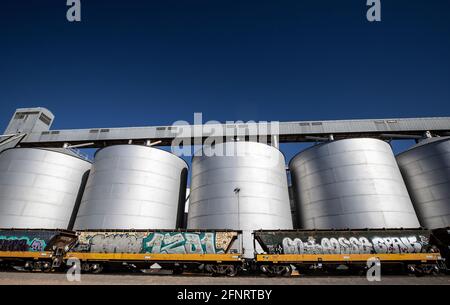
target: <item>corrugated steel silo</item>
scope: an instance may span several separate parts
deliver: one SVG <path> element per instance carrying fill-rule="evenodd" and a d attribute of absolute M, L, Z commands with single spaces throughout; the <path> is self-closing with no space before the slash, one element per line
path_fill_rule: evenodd
<path fill-rule="evenodd" d="M 253 255 L 253 242 L 251 232 L 258 229 L 292 229 L 292 220 L 290 210 L 284 155 L 277 149 L 264 144 L 253 142 L 229 142 L 218 144 L 213 147 L 203 147 L 203 156 L 194 156 L 192 163 L 192 173 L 188 219 L 188 229 L 226 229 L 243 230 L 243 244 L 245 256 L 249 257 Z M 224 152 L 225 156 L 213 155 L 213 151 Z"/>
<path fill-rule="evenodd" d="M 75 224 L 75 229 L 175 229 L 183 222 L 187 172 L 187 164 L 180 158 L 166 151 L 151 147 L 134 145 L 116 145 L 104 148 L 97 151 L 78 213 Z"/>
<path fill-rule="evenodd" d="M 422 226 L 429 228 L 437 228 L 450 226 L 450 137 L 444 137 L 442 138 L 433 138 L 422 141 L 408 150 L 398 155 L 397 160 L 411 197 L 416 211 Z"/>
<path fill-rule="evenodd" d="M 3 151 L 0 155 L 0 228 L 27 228 L 68 229 L 76 202 L 80 200 L 87 174 L 91 167 L 91 163 L 80 158 L 65 149 L 53 149 L 16 148 Z"/>
<path fill-rule="evenodd" d="M 305 229 L 388 228 L 414 228 L 420 226 L 402 177 L 391 148 L 386 142 L 377 139 L 355 138 L 328 142 L 309 148 L 295 156 L 290 163 L 290 169 L 294 186 L 300 227 Z"/>

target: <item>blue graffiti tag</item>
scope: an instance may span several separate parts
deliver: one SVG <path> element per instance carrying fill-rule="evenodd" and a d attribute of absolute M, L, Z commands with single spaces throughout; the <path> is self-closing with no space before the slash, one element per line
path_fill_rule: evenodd
<path fill-rule="evenodd" d="M 216 254 L 225 253 L 226 249 L 216 248 L 215 237 L 215 233 L 208 232 L 202 233 L 174 232 L 162 233 L 155 232 L 150 234 L 144 238 L 142 248 L 144 253 L 154 253 L 177 254 Z"/>

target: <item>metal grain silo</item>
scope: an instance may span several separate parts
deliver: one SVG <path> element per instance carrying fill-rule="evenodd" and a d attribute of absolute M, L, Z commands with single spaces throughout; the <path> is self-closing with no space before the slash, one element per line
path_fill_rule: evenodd
<path fill-rule="evenodd" d="M 254 253 L 251 231 L 259 229 L 292 229 L 292 221 L 290 209 L 284 157 L 278 149 L 264 144 L 253 142 L 227 142 L 203 148 L 203 155 L 194 157 L 192 163 L 192 173 L 188 219 L 188 229 L 226 229 L 243 230 L 243 237 L 244 256 L 251 257 Z"/>
<path fill-rule="evenodd" d="M 25 228 L 70 229 L 71 218 L 75 205 L 79 202 L 91 163 L 80 158 L 68 150 L 58 149 L 13 148 L 3 151 L 0 155 L 0 228 Z"/>
<path fill-rule="evenodd" d="M 432 138 L 423 141 L 397 156 L 397 161 L 402 173 L 420 222 L 423 226 L 431 229 L 450 226 L 450 137 L 444 137 L 442 138 Z"/>
<path fill-rule="evenodd" d="M 305 229 L 388 228 L 414 228 L 420 226 L 402 177 L 391 148 L 386 142 L 380 140 L 363 138 L 334 141 L 314 146 L 296 155 L 290 162 L 290 169 L 294 186 L 300 227 Z"/>
<path fill-rule="evenodd" d="M 187 164 L 180 158 L 166 151 L 151 147 L 134 145 L 116 145 L 104 148 L 97 151 L 78 213 L 75 224 L 75 229 L 174 229 L 183 221 L 187 171 Z"/>

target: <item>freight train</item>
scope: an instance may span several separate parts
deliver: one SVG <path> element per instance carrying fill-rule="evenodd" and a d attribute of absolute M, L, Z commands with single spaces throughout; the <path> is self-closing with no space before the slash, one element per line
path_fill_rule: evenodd
<path fill-rule="evenodd" d="M 49 129 L 53 115 L 45 109 L 18 109 L 4 134 L 19 136 L 28 129 L 35 144 L 0 142 L 0 228 L 26 228 L 0 230 L 0 262 L 3 266 L 32 270 L 62 270 L 77 261 L 84 272 L 100 272 L 110 270 L 142 270 L 157 266 L 178 273 L 187 271 L 226 275 L 261 272 L 271 275 L 289 275 L 294 269 L 301 272 L 365 270 L 368 259 L 374 258 L 382 263 L 384 270 L 395 265 L 416 273 L 428 273 L 448 269 L 443 265 L 449 261 L 450 189 L 450 137 L 428 131 L 441 120 L 437 118 L 423 131 L 424 120 L 415 121 L 421 131 L 416 137 L 420 142 L 395 157 L 385 133 L 388 129 L 392 133 L 402 120 L 391 120 L 391 127 L 388 120 L 332 122 L 304 122 L 286 125 L 298 136 L 297 142 L 314 129 L 320 134 L 327 130 L 328 136 L 314 145 L 300 152 L 288 162 L 278 147 L 276 136 L 271 144 L 255 142 L 247 136 L 223 137 L 213 144 L 199 136 L 204 146 L 194 154 L 190 167 L 181 157 L 153 146 L 167 136 L 174 136 L 182 130 L 175 126 L 156 127 L 149 133 L 134 128 L 130 139 L 118 140 L 124 129 L 95 129 L 64 132 Z M 91 146 L 98 148 L 91 163 L 72 148 Z M 354 130 L 343 135 L 342 131 L 354 124 Z M 75 144 L 68 140 L 75 133 L 78 137 Z M 189 196 L 186 196 L 188 176 L 190 176 Z M 374 126 L 374 135 L 366 131 Z M 448 130 L 448 119 L 447 124 L 438 130 Z M 421 227 L 428 229 L 398 229 Z"/>
<path fill-rule="evenodd" d="M 406 270 L 420 275 L 449 270 L 446 264 L 450 258 L 450 227 L 432 230 L 422 229 L 336 230 L 259 230 L 253 232 L 254 249 L 259 245 L 262 250 L 254 254 L 253 258 L 243 257 L 241 231 L 215 230 L 186 230 L 182 231 L 166 230 L 111 230 L 77 231 L 34 229 L 0 229 L 0 264 L 5 268 L 12 268 L 24 270 L 63 271 L 73 267 L 73 262 L 78 262 L 78 267 L 83 272 L 97 273 L 109 270 L 123 270 L 141 272 L 156 264 L 177 274 L 184 272 L 200 272 L 208 274 L 233 276 L 248 273 L 263 273 L 274 276 L 290 275 L 293 269 L 303 273 L 319 269 L 334 272 L 344 269 L 366 270 L 368 259 L 376 259 L 385 269 L 391 266 L 400 266 Z"/>

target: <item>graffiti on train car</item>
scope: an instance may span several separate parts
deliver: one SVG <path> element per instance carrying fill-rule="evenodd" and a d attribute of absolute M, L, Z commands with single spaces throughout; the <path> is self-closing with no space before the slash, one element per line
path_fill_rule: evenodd
<path fill-rule="evenodd" d="M 419 253 L 426 252 L 430 249 L 429 238 L 429 234 L 426 230 L 404 232 L 400 231 L 392 232 L 387 231 L 369 232 L 356 232 L 340 231 L 324 233 L 319 231 L 308 233 L 304 232 L 288 233 L 263 233 L 259 235 L 255 233 L 262 244 L 264 244 L 269 253 L 288 254 L 378 254 Z"/>
<path fill-rule="evenodd" d="M 46 246 L 46 242 L 42 239 L 38 238 L 31 238 L 27 236 L 22 236 L 18 237 L 14 236 L 0 236 L 0 251 L 31 251 L 35 252 L 44 251 Z"/>
<path fill-rule="evenodd" d="M 96 232 L 79 232 L 78 244 L 71 250 L 75 252 L 117 253 L 161 253 L 170 254 L 174 253 L 181 254 L 216 254 L 225 253 L 237 234 L 236 232 L 165 232 L 161 231 L 151 232 L 128 231 L 118 232 Z"/>
<path fill-rule="evenodd" d="M 233 238 L 236 234 L 232 232 L 203 232 L 199 233 L 189 232 L 182 232 L 160 233 L 156 232 L 148 235 L 144 240 L 143 244 L 144 252 L 153 253 L 165 253 L 169 254 L 173 253 L 182 254 L 218 254 L 225 253 Z"/>
<path fill-rule="evenodd" d="M 376 237 L 372 238 L 353 236 L 349 238 L 341 237 L 322 238 L 317 241 L 313 236 L 303 241 L 299 238 L 292 239 L 288 237 L 284 238 L 282 242 L 282 249 L 285 254 L 344 254 L 349 254 L 392 253 L 420 253 L 427 242 L 425 236 L 420 236 L 419 239 L 415 236 L 394 237 Z"/>

